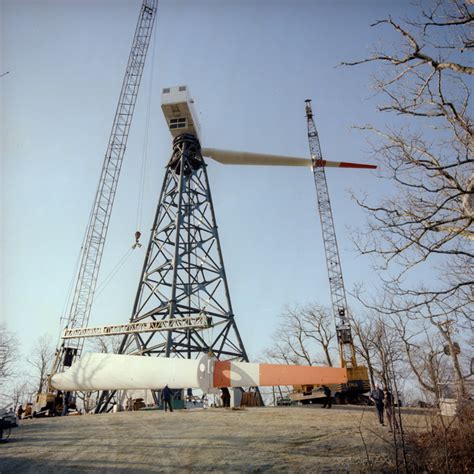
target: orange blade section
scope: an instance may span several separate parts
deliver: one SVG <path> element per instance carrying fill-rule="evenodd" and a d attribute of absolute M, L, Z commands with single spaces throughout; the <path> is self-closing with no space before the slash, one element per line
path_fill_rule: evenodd
<path fill-rule="evenodd" d="M 260 364 L 260 386 L 267 386 L 290 385 L 305 385 L 338 384 L 347 382 L 347 371 L 343 368 L 304 366 L 297 366 L 269 364 Z"/>
<path fill-rule="evenodd" d="M 213 383 L 213 387 L 232 387 L 231 380 L 231 361 L 216 361 L 214 364 Z"/>
<path fill-rule="evenodd" d="M 213 387 L 220 387 L 276 386 L 281 385 L 305 385 L 338 384 L 347 382 L 347 370 L 341 368 L 286 365 L 249 363 L 243 362 L 221 361 L 215 361 L 213 371 Z"/>
<path fill-rule="evenodd" d="M 338 162 L 323 160 L 315 160 L 315 167 L 337 167 L 341 168 L 364 169 L 375 169 L 378 167 L 375 165 L 357 163 L 343 162 Z"/>

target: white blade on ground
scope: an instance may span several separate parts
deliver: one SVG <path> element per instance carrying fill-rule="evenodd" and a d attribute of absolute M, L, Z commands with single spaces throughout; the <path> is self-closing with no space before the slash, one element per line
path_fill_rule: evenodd
<path fill-rule="evenodd" d="M 159 389 L 167 385 L 171 388 L 199 388 L 206 392 L 212 388 L 227 387 L 293 385 L 347 383 L 347 371 L 343 368 L 291 365 L 265 364 L 231 361 L 220 361 L 205 355 L 196 360 L 187 359 L 126 355 L 89 353 L 84 355 L 68 369 L 64 372 L 55 374 L 51 380 L 52 387 L 58 390 L 71 391 L 84 391 L 126 389 Z"/>
<path fill-rule="evenodd" d="M 65 391 L 83 391 L 129 389 L 159 389 L 167 385 L 171 388 L 185 387 L 206 389 L 210 387 L 209 371 L 208 364 L 210 359 L 206 356 L 196 360 L 192 360 L 176 358 L 161 358 L 129 355 L 86 353 L 65 372 L 54 374 L 50 382 L 53 388 Z"/>

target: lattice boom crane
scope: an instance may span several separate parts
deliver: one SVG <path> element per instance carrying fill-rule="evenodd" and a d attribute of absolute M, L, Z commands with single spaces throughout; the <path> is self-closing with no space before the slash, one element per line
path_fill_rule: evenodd
<path fill-rule="evenodd" d="M 124 77 L 101 174 L 86 233 L 81 249 L 80 264 L 70 309 L 64 325 L 64 329 L 72 329 L 83 328 L 88 323 L 109 223 L 130 128 L 146 58 L 155 20 L 158 0 L 143 0 Z M 74 358 L 80 356 L 84 342 L 83 338 L 78 341 L 65 340 L 58 349 L 51 375 L 71 365 Z"/>
<path fill-rule="evenodd" d="M 314 122 L 311 102 L 308 98 L 305 106 L 307 121 L 308 139 L 316 188 L 318 205 L 328 272 L 333 313 L 336 323 L 336 331 L 339 348 L 341 367 L 348 368 L 349 388 L 368 389 L 368 377 L 366 368 L 357 364 L 350 323 L 342 270 L 338 248 L 334 223 L 325 171 L 326 163 L 323 159 L 317 130 Z M 373 169 L 377 166 L 353 163 L 349 167 Z"/>

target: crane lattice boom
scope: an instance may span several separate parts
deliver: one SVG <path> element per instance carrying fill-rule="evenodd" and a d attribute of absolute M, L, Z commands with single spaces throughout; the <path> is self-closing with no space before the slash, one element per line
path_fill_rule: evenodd
<path fill-rule="evenodd" d="M 356 363 L 351 330 L 348 315 L 348 310 L 344 284 L 331 206 L 323 159 L 317 130 L 313 118 L 311 100 L 306 100 L 306 110 L 309 146 L 312 162 L 312 167 L 316 188 L 318 205 L 323 237 L 329 280 L 333 313 L 336 323 L 336 329 L 341 357 L 341 364 L 344 368 L 350 364 L 354 367 Z"/>
<path fill-rule="evenodd" d="M 121 167 L 126 147 L 130 127 L 155 19 L 158 0 L 143 0 L 122 85 L 98 187 L 91 212 L 86 234 L 81 249 L 81 257 L 79 270 L 77 276 L 71 307 L 64 325 L 65 329 L 81 328 L 87 325 L 89 318 L 95 290 L 106 237 Z M 53 372 L 59 371 L 72 362 L 66 354 L 80 355 L 84 343 L 82 339 L 78 344 L 65 341 L 58 352 L 58 357 Z M 64 359 L 69 359 L 66 364 Z"/>

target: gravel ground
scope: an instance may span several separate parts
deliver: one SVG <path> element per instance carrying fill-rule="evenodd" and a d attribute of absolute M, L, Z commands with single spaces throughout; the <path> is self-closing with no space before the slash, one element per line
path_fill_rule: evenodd
<path fill-rule="evenodd" d="M 72 416 L 60 418 L 23 420 L 19 428 L 13 430 L 9 442 L 0 445 L 0 473 L 50 473 L 105 472 L 116 473 L 189 472 L 368 472 L 367 457 L 359 426 L 373 466 L 373 472 L 391 472 L 389 429 L 379 426 L 372 409 L 346 409 L 334 406 L 331 410 L 314 407 L 249 408 L 236 410 L 218 409 L 176 411 L 169 413 L 157 411 L 129 412 L 99 415 Z M 404 414 L 405 428 L 424 425 L 424 415 Z"/>

